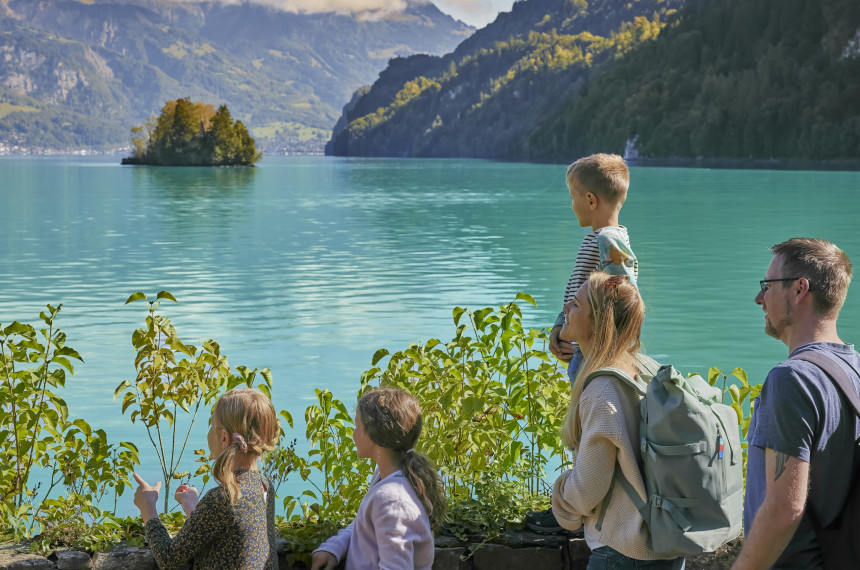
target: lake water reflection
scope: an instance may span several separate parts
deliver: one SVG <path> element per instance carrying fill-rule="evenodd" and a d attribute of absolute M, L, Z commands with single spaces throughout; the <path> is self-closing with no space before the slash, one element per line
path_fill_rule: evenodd
<path fill-rule="evenodd" d="M 112 389 L 134 375 L 130 333 L 144 321 L 143 304 L 122 305 L 131 292 L 170 290 L 181 303 L 163 307 L 186 343 L 214 337 L 232 364 L 273 369 L 275 407 L 290 410 L 298 425 L 317 388 L 330 388 L 338 398 L 352 404 L 360 377 L 376 348 L 400 349 L 413 341 L 452 337 L 451 311 L 455 306 L 482 307 L 509 302 L 519 290 L 533 294 L 540 307 L 525 309 L 525 323 L 537 327 L 552 323 L 584 229 L 577 227 L 564 184 L 565 166 L 498 163 L 481 161 L 302 158 L 265 158 L 257 169 L 125 168 L 103 157 L 2 158 L 0 168 L 0 324 L 16 320 L 34 323 L 46 303 L 64 303 L 58 323 L 83 358 L 65 394 L 71 413 L 107 430 L 112 439 L 135 440 L 147 458 L 140 472 L 156 481 L 159 476 L 142 429 L 122 416 Z M 640 286 L 648 307 L 644 345 L 651 354 L 687 372 L 742 366 L 756 382 L 786 353 L 784 346 L 764 335 L 762 312 L 752 301 L 770 258 L 769 245 L 799 234 L 829 238 L 860 263 L 860 235 L 856 227 L 860 173 L 633 168 L 630 196 L 621 214 L 640 262 Z M 849 295 L 839 331 L 846 342 L 860 338 L 860 305 L 854 285 Z M 195 427 L 194 447 L 205 446 L 205 419 Z M 301 483 L 295 476 L 280 493 L 296 493 Z M 303 426 L 297 425 L 295 436 L 303 440 Z"/>

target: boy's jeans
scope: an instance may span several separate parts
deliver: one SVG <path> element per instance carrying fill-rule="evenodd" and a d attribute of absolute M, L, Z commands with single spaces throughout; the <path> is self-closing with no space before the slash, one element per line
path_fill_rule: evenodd
<path fill-rule="evenodd" d="M 622 554 L 607 546 L 603 546 L 592 551 L 586 569 L 587 570 L 684 570 L 685 566 L 685 558 L 678 558 L 671 560 L 638 560 L 630 558 Z"/>
<path fill-rule="evenodd" d="M 583 354 L 577 344 L 574 354 L 571 359 L 568 365 L 568 374 L 571 384 L 573 384 L 576 378 L 579 369 L 584 359 Z"/>

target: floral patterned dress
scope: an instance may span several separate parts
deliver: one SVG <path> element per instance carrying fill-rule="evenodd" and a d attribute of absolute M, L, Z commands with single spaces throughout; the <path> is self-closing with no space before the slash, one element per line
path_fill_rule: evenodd
<path fill-rule="evenodd" d="M 277 570 L 278 562 L 275 547 L 276 529 L 274 523 L 274 493 L 268 492 L 270 484 L 258 470 L 235 472 L 240 485 L 241 495 L 236 504 L 231 505 L 227 494 L 220 486 L 209 490 L 201 499 L 178 533 L 172 540 L 159 518 L 150 519 L 145 526 L 146 537 L 158 567 L 162 570 L 185 568 L 192 559 L 194 570 Z"/>

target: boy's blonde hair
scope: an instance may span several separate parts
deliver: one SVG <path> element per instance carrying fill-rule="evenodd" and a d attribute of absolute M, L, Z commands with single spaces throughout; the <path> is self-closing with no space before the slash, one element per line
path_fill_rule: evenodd
<path fill-rule="evenodd" d="M 572 189 L 574 179 L 588 191 L 613 204 L 621 206 L 626 199 L 629 183 L 629 171 L 626 163 L 620 155 L 600 153 L 578 159 L 567 168 L 567 186 Z"/>
<path fill-rule="evenodd" d="M 237 434 L 243 438 L 247 446 L 247 454 L 259 455 L 272 450 L 280 438 L 280 423 L 271 400 L 260 391 L 250 388 L 238 388 L 229 391 L 219 398 L 214 407 L 213 416 L 229 434 Z M 235 441 L 217 457 L 212 470 L 213 477 L 226 491 L 231 504 L 235 504 L 236 500 L 242 496 L 234 472 L 234 465 L 236 454 L 241 452 L 239 443 Z"/>
<path fill-rule="evenodd" d="M 563 442 L 571 449 L 578 449 L 581 440 L 582 428 L 579 413 L 579 405 L 586 377 L 591 373 L 605 367 L 626 365 L 636 367 L 637 357 L 641 344 L 640 339 L 641 330 L 644 319 L 644 304 L 637 289 L 626 276 L 611 276 L 603 272 L 592 272 L 588 279 L 588 299 L 592 332 L 591 348 L 584 358 L 571 390 L 571 398 L 566 416 L 561 432 Z"/>

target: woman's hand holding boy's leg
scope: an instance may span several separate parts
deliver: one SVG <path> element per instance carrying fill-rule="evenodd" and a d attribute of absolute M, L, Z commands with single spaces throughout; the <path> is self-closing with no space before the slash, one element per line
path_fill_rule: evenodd
<path fill-rule="evenodd" d="M 191 487 L 185 484 L 183 484 L 178 487 L 174 496 L 177 501 L 182 507 L 186 515 L 188 517 L 196 507 L 199 501 L 197 488 Z"/>
<path fill-rule="evenodd" d="M 332 554 L 326 551 L 320 551 L 313 552 L 312 557 L 311 570 L 334 570 L 338 563 L 337 558 Z"/>
<path fill-rule="evenodd" d="M 569 341 L 561 340 L 559 337 L 562 327 L 561 325 L 556 325 L 551 331 L 549 337 L 549 347 L 551 352 L 560 360 L 568 364 L 574 353 L 574 346 Z"/>
<path fill-rule="evenodd" d="M 135 473 L 133 476 L 138 485 L 134 497 L 134 504 L 140 509 L 142 518 L 144 523 L 153 518 L 158 518 L 157 503 L 161 485 L 161 481 L 157 482 L 155 486 L 151 486 L 139 476 Z"/>

